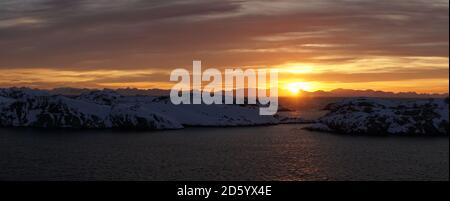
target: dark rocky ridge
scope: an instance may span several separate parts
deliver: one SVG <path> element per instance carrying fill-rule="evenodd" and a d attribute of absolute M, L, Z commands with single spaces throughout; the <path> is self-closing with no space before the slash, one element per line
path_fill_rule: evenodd
<path fill-rule="evenodd" d="M 448 109 L 449 99 L 434 99 L 410 101 L 400 100 L 387 100 L 363 98 L 356 98 L 345 100 L 327 105 L 325 109 L 330 112 L 319 119 L 317 123 L 307 127 L 307 129 L 314 130 L 348 134 L 383 135 L 449 135 L 449 116 Z"/>

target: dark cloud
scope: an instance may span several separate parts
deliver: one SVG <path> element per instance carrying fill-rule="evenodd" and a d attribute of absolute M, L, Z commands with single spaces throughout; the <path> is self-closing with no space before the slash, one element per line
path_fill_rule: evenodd
<path fill-rule="evenodd" d="M 433 79 L 440 79 L 442 80 L 449 79 L 449 69 L 414 69 L 400 70 L 404 68 L 399 68 L 390 72 L 354 73 L 343 73 L 335 72 L 331 73 L 309 74 L 307 73 L 300 76 L 296 75 L 283 74 L 282 76 L 285 78 L 295 79 L 297 77 L 301 77 L 301 81 L 326 82 L 334 82 L 357 83 L 373 82 L 394 81 L 406 81 L 410 80 Z"/>
<path fill-rule="evenodd" d="M 334 62 L 334 60 L 315 59 L 319 56 L 334 56 L 347 57 L 343 62 L 366 56 L 448 57 L 449 12 L 448 1 L 434 0 L 389 1 L 385 0 L 335 0 L 317 1 L 313 0 L 253 1 L 220 1 L 216 0 L 182 1 L 138 1 L 41 0 L 27 1 L 5 0 L 0 2 L 0 68 L 30 68 L 37 67 L 73 69 L 112 69 L 171 68 L 189 65 L 193 58 L 203 60 L 210 66 L 274 65 L 289 61 L 316 62 Z"/>

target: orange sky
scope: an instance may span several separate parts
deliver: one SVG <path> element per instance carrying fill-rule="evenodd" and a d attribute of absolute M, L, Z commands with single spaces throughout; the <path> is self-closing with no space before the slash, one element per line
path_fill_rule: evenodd
<path fill-rule="evenodd" d="M 174 83 L 169 82 L 169 71 L 179 67 L 191 69 L 192 60 L 202 60 L 203 67 L 228 68 L 275 68 L 279 70 L 279 87 L 283 95 L 295 95 L 297 90 L 332 90 L 337 88 L 358 89 L 370 89 L 396 92 L 411 91 L 423 93 L 448 93 L 449 79 L 449 23 L 448 19 L 449 5 L 448 0 L 430 0 L 390 1 L 368 0 L 346 1 L 323 0 L 239 1 L 230 0 L 164 1 L 114 1 L 107 5 L 87 1 L 67 0 L 49 1 L 39 0 L 26 2 L 8 0 L 0 2 L 0 87 L 23 86 L 38 88 L 72 87 L 101 88 L 170 88 Z"/>
<path fill-rule="evenodd" d="M 347 66 L 324 66 L 313 64 L 288 63 L 272 67 L 279 70 L 279 87 L 281 95 L 296 95 L 298 90 L 311 91 L 323 90 L 328 91 L 339 88 L 361 90 L 371 89 L 394 92 L 408 92 L 412 91 L 420 93 L 448 93 L 449 80 L 447 64 L 449 58 L 434 58 L 438 61 L 441 60 L 443 68 L 436 67 L 426 68 L 419 65 L 415 67 L 406 70 L 374 69 L 369 68 L 365 69 L 353 67 L 354 63 Z M 176 83 L 169 81 L 169 72 L 160 70 L 156 71 L 151 69 L 139 70 L 89 70 L 77 71 L 73 70 L 41 69 L 34 69 L 27 69 L 0 70 L 0 85 L 5 87 L 16 86 L 24 86 L 36 88 L 50 88 L 67 87 L 90 88 L 123 88 L 127 87 L 144 89 L 153 88 L 169 89 Z M 192 70 L 190 66 L 186 66 L 186 70 Z"/>

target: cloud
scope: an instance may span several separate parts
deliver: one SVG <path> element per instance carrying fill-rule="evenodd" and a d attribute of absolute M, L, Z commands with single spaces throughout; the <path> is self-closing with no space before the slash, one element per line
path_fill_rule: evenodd
<path fill-rule="evenodd" d="M 0 67 L 6 68 L 17 67 L 39 67 L 46 66 L 62 68 L 70 67 L 89 68 L 172 68 L 186 63 L 194 57 L 201 58 L 217 66 L 230 65 L 216 58 L 216 52 L 235 52 L 232 58 L 238 55 L 248 62 L 242 64 L 273 64 L 270 60 L 252 60 L 252 55 L 247 55 L 235 50 L 247 50 L 265 57 L 270 52 L 274 57 L 281 53 L 304 53 L 302 59 L 314 56 L 332 56 L 337 54 L 366 55 L 448 56 L 448 3 L 441 1 L 382 1 L 367 0 L 353 1 L 309 1 L 250 1 L 118 1 L 56 0 L 36 1 L 27 4 L 22 1 L 4 1 L 0 18 L 0 43 L 3 47 L 0 51 Z M 320 50 L 310 44 L 327 44 L 329 51 Z M 294 60 L 299 57 L 286 55 L 283 59 Z M 418 46 L 413 44 L 440 44 L 438 45 Z M 97 61 L 90 66 L 88 61 Z"/>
<path fill-rule="evenodd" d="M 291 62 L 313 63 L 317 68 L 324 69 L 328 66 L 345 73 L 350 69 L 355 71 L 400 66 L 404 68 L 427 68 L 427 64 L 410 66 L 410 62 L 431 60 L 436 63 L 436 58 L 447 58 L 448 63 L 449 5 L 448 0 L 321 0 L 282 0 L 278 1 L 260 0 L 160 0 L 153 1 L 135 0 L 103 0 L 97 1 L 79 0 L 4 0 L 0 2 L 0 69 L 48 69 L 90 71 L 95 70 L 134 70 L 149 69 L 166 72 L 177 67 L 189 67 L 193 59 L 202 59 L 206 65 L 220 68 L 235 66 L 274 66 Z M 388 58 L 389 62 L 374 61 L 374 57 L 381 58 Z M 439 61 L 440 68 L 448 67 L 444 60 Z M 397 59 L 406 57 L 417 58 L 411 60 Z"/>
<path fill-rule="evenodd" d="M 379 72 L 357 73 L 341 73 L 337 72 L 323 73 L 302 73 L 301 75 L 289 74 L 281 74 L 280 76 L 287 80 L 293 80 L 298 79 L 303 81 L 316 82 L 357 83 L 371 82 L 390 81 L 404 81 L 434 79 L 449 80 L 449 69 L 409 69 L 405 70 L 405 69 L 400 68 L 387 72 Z"/>
<path fill-rule="evenodd" d="M 41 24 L 43 22 L 39 19 L 35 18 L 21 17 L 23 18 L 16 18 L 12 19 L 0 20 L 0 28 L 4 28 L 20 26 L 33 26 Z"/>

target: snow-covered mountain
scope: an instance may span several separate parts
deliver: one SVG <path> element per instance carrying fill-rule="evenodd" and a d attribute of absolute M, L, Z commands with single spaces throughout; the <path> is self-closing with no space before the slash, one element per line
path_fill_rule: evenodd
<path fill-rule="evenodd" d="M 369 90 L 336 89 L 329 91 L 324 91 L 320 90 L 311 92 L 305 91 L 300 91 L 303 98 L 306 97 L 314 98 L 321 97 L 335 98 L 338 97 L 362 97 L 385 98 L 444 98 L 450 95 L 447 93 L 426 93 L 406 92 L 402 92 L 396 93 L 383 91 Z M 109 91 L 114 91 L 121 95 L 130 96 L 134 96 L 138 95 L 145 96 L 167 96 L 170 94 L 170 90 L 158 89 L 147 89 L 125 88 L 120 88 L 118 89 L 112 89 Z M 92 91 L 96 91 L 94 89 L 78 88 L 73 88 L 67 87 L 65 88 L 55 88 L 47 91 L 51 94 L 62 95 L 78 95 Z M 242 90 L 246 93 L 245 90 L 241 89 Z"/>
<path fill-rule="evenodd" d="M 58 95 L 51 95 L 45 92 L 23 88 L 12 88 L 8 89 L 0 89 L 0 126 L 27 127 L 57 127 L 80 128 L 131 128 L 154 129 L 171 129 L 183 127 L 178 122 L 164 115 L 154 112 L 148 111 L 140 105 L 131 103 L 115 104 L 100 104 L 103 103 L 111 103 L 120 96 L 104 91 L 99 91 L 98 97 L 94 94 L 95 92 L 75 98 L 71 98 Z"/>
<path fill-rule="evenodd" d="M 122 95 L 113 90 L 90 90 L 76 96 L 57 95 L 44 91 L 25 88 L 9 88 L 0 90 L 0 127 L 52 127 L 75 128 L 104 128 L 149 129 L 178 129 L 187 126 L 240 126 L 263 125 L 286 123 L 314 123 L 306 129 L 351 134 L 387 134 L 448 135 L 448 99 L 407 100 L 393 100 L 366 98 L 351 98 L 327 105 L 325 109 L 330 111 L 316 122 L 305 120 L 290 113 L 280 111 L 276 116 L 259 116 L 259 105 L 173 105 L 168 96 L 144 96 L 138 95 L 132 96 Z"/>
<path fill-rule="evenodd" d="M 56 127 L 79 128 L 126 128 L 149 129 L 177 129 L 186 126 L 240 126 L 259 125 L 278 124 L 282 118 L 275 116 L 260 116 L 258 107 L 250 105 L 173 105 L 167 96 L 123 96 L 112 90 L 89 91 L 78 96 L 53 95 L 45 91 L 35 90 L 24 88 L 9 88 L 0 90 L 0 126 L 7 127 Z"/>
<path fill-rule="evenodd" d="M 319 119 L 318 123 L 311 125 L 307 129 L 348 134 L 373 134 L 377 135 L 381 134 L 410 135 L 448 135 L 449 131 L 449 114 L 448 109 L 449 99 L 435 99 L 408 101 L 404 100 L 389 100 L 379 99 L 353 98 L 330 104 L 325 109 L 330 112 Z"/>

